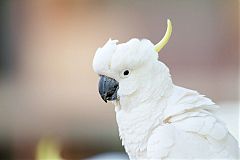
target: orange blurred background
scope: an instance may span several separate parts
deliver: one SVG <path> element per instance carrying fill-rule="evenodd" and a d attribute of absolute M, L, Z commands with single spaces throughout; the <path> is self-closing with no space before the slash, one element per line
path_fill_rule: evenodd
<path fill-rule="evenodd" d="M 235 0 L 203 0 L 199 1 L 193 0 L 120 0 L 20 0 L 2 0 L 0 3 L 1 11 L 0 27 L 1 25 L 0 65 L 0 159 L 35 159 L 37 142 L 42 138 L 50 137 L 61 144 L 61 156 L 65 159 L 77 159 L 86 158 L 100 153 L 111 152 L 124 152 L 119 139 L 113 104 L 105 104 L 100 97 L 97 90 L 98 76 L 92 71 L 92 60 L 97 48 L 102 46 L 109 38 L 118 39 L 120 43 L 125 42 L 134 37 L 150 39 L 153 43 L 157 43 L 165 33 L 167 17 L 173 22 L 173 34 L 168 44 L 160 53 L 160 60 L 169 66 L 174 83 L 181 86 L 197 90 L 201 93 L 206 95 L 219 104 L 233 104 L 238 106 L 239 76 L 238 66 L 239 54 L 239 31 L 238 27 L 239 19 L 239 2 Z"/>

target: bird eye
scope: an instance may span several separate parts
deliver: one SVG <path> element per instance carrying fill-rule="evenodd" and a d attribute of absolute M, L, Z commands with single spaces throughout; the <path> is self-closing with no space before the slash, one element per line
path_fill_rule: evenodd
<path fill-rule="evenodd" d="M 122 73 L 122 77 L 125 78 L 129 76 L 130 72 L 129 70 L 124 70 Z"/>
<path fill-rule="evenodd" d="M 128 70 L 125 70 L 123 74 L 126 76 L 130 73 L 129 72 Z"/>

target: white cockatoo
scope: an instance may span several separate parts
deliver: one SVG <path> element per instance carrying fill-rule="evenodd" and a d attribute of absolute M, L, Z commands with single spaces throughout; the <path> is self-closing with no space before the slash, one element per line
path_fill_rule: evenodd
<path fill-rule="evenodd" d="M 158 53 L 168 41 L 172 31 L 172 26 L 170 20 L 168 20 L 168 27 L 165 35 L 159 43 L 155 45 L 147 39 L 140 40 L 138 39 L 132 39 L 125 43 L 117 44 L 117 40 L 109 40 L 103 47 L 98 49 L 93 60 L 93 70 L 100 76 L 99 87 L 99 92 L 104 102 L 111 101 L 115 104 L 116 118 L 119 129 L 119 134 L 126 151 L 131 159 L 226 159 L 238 159 L 238 143 L 229 132 L 223 122 L 214 115 L 214 110 L 219 107 L 211 100 L 203 96 L 196 91 L 176 86 L 172 81 L 168 68 L 165 64 L 158 60 Z"/>

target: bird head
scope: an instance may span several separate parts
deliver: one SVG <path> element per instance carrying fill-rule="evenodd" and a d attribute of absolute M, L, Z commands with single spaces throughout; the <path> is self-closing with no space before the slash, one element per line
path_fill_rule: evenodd
<path fill-rule="evenodd" d="M 146 100 L 151 97 L 159 97 L 159 98 L 165 94 L 167 88 L 172 85 L 168 67 L 165 64 L 158 60 L 158 52 L 165 46 L 168 41 L 171 34 L 172 28 L 170 20 L 168 20 L 168 27 L 164 37 L 159 43 L 155 45 L 150 41 L 146 39 L 141 40 L 137 39 L 132 39 L 125 43 L 117 44 L 118 41 L 109 39 L 106 43 L 102 48 L 98 48 L 94 57 L 93 62 L 93 68 L 96 73 L 100 76 L 99 85 L 99 92 L 102 98 L 105 102 L 110 101 L 120 100 L 120 101 L 129 99 L 132 97 L 137 97 L 139 101 Z"/>

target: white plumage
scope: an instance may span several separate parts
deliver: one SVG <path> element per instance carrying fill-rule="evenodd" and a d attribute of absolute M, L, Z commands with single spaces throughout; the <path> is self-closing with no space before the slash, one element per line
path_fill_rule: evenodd
<path fill-rule="evenodd" d="M 218 107 L 214 102 L 195 91 L 176 86 L 172 81 L 168 67 L 163 63 L 158 60 L 158 54 L 155 50 L 154 45 L 148 40 L 143 40 L 133 39 L 125 43 L 116 45 L 117 41 L 109 40 L 103 47 L 98 49 L 93 61 L 93 68 L 98 74 L 110 77 L 119 82 L 118 99 L 114 101 L 116 113 L 116 117 L 119 128 L 119 134 L 126 151 L 131 159 L 222 159 L 238 159 L 238 143 L 228 131 L 223 122 L 214 116 L 214 112 Z M 123 71 L 127 69 L 131 73 L 127 76 L 123 76 Z"/>

